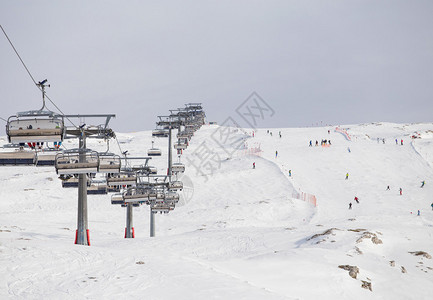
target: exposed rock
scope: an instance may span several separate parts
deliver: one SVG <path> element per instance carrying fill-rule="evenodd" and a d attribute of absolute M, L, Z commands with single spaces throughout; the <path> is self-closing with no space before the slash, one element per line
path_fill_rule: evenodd
<path fill-rule="evenodd" d="M 372 289 L 371 282 L 366 281 L 362 280 L 361 279 L 362 283 L 361 287 L 369 290 L 372 291 Z"/>
<path fill-rule="evenodd" d="M 357 274 L 359 273 L 359 268 L 357 266 L 343 265 L 339 265 L 338 267 L 347 271 L 349 271 L 349 276 L 350 276 L 355 279 L 357 278 Z"/>
<path fill-rule="evenodd" d="M 307 239 L 308 241 L 316 238 L 322 236 L 333 234 L 333 231 L 336 230 L 341 230 L 337 228 L 331 228 L 327 230 L 322 233 L 316 234 Z"/>
<path fill-rule="evenodd" d="M 363 254 L 363 253 L 359 248 L 355 246 L 355 249 L 358 254 Z"/>
<path fill-rule="evenodd" d="M 403 273 L 407 273 L 407 271 L 402 265 L 401 267 L 401 272 Z"/>
<path fill-rule="evenodd" d="M 356 243 L 360 243 L 361 242 L 365 239 L 371 239 L 371 241 L 375 244 L 383 244 L 382 240 L 378 238 L 376 234 L 371 232 L 365 231 L 362 235 L 361 237 L 356 240 Z"/>
<path fill-rule="evenodd" d="M 357 232 L 367 231 L 365 230 L 367 229 L 348 229 L 348 231 Z"/>
<path fill-rule="evenodd" d="M 414 255 L 417 256 L 422 256 L 428 259 L 431 259 L 432 258 L 431 255 L 426 252 L 422 251 L 416 251 L 412 252 L 409 252 L 409 253 Z"/>
<path fill-rule="evenodd" d="M 146 263 L 142 261 L 138 261 L 138 262 L 135 263 L 137 264 L 144 264 Z"/>
<path fill-rule="evenodd" d="M 390 265 L 391 267 L 395 267 L 395 261 L 391 260 L 393 261 L 390 261 Z"/>
<path fill-rule="evenodd" d="M 381 244 L 383 243 L 381 239 L 380 240 L 377 236 L 373 236 L 371 239 L 374 244 Z"/>

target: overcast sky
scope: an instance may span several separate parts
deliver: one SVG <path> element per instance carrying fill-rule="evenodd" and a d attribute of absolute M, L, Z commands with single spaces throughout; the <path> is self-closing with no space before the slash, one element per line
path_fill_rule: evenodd
<path fill-rule="evenodd" d="M 36 80 L 49 79 L 48 95 L 66 114 L 114 113 L 118 116 L 112 123 L 113 130 L 125 132 L 153 129 L 157 117 L 188 102 L 203 102 L 209 121 L 222 122 L 230 116 L 243 126 L 247 125 L 236 113 L 236 109 L 255 90 L 276 113 L 257 122 L 259 127 L 297 127 L 315 124 L 347 124 L 382 121 L 397 122 L 433 122 L 433 1 L 380 1 L 374 0 L 346 1 L 305 0 L 291 1 L 142 1 L 23 1 L 1 1 L 0 8 L 0 22 Z M 20 111 L 41 108 L 41 96 L 2 33 L 0 33 L 0 117 L 6 118 Z"/>

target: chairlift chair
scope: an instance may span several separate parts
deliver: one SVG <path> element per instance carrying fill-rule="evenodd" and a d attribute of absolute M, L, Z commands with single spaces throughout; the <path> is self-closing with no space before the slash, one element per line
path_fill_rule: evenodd
<path fill-rule="evenodd" d="M 173 163 L 172 166 L 172 172 L 175 173 L 183 173 L 185 170 L 185 165 L 183 163 L 177 162 L 179 163 Z"/>
<path fill-rule="evenodd" d="M 179 150 L 183 150 L 187 149 L 187 145 L 186 143 L 182 143 L 178 142 L 179 143 L 174 144 L 174 149 Z"/>
<path fill-rule="evenodd" d="M 108 186 L 115 186 L 124 185 L 135 186 L 137 181 L 137 178 L 135 172 L 131 171 L 120 171 L 120 173 L 113 175 L 108 176 L 107 178 L 107 182 Z"/>
<path fill-rule="evenodd" d="M 148 156 L 161 156 L 161 150 L 157 148 L 154 148 L 154 141 L 152 141 L 152 148 L 148 150 Z"/>
<path fill-rule="evenodd" d="M 152 131 L 152 136 L 155 137 L 168 137 L 169 133 L 167 129 L 156 129 Z"/>
<path fill-rule="evenodd" d="M 36 154 L 36 163 L 35 161 L 36 166 L 53 166 L 55 165 L 55 161 L 56 155 L 51 153 L 45 154 L 44 154 L 41 152 L 40 152 Z"/>
<path fill-rule="evenodd" d="M 71 174 L 69 175 L 80 174 L 94 173 L 98 172 L 99 164 L 99 157 L 97 152 L 86 149 L 73 149 L 71 150 L 66 150 L 62 153 L 56 154 L 55 166 L 57 174 Z"/>
<path fill-rule="evenodd" d="M 130 188 L 129 188 L 124 192 L 123 197 L 125 203 L 132 202 L 138 203 L 139 202 L 144 202 L 148 201 L 149 192 L 147 189 L 136 187 L 132 187 Z"/>
<path fill-rule="evenodd" d="M 115 205 L 119 205 L 119 204 L 121 205 L 125 203 L 123 198 L 123 194 L 121 193 L 116 193 L 111 196 L 111 204 Z"/>
<path fill-rule="evenodd" d="M 89 195 L 94 195 L 107 194 L 108 192 L 107 185 L 104 183 L 93 183 L 89 188 L 88 186 L 87 193 Z"/>
<path fill-rule="evenodd" d="M 170 191 L 165 194 L 165 200 L 168 201 L 174 201 L 172 202 L 177 203 L 179 200 L 179 194 L 176 192 Z"/>
<path fill-rule="evenodd" d="M 23 165 L 27 166 L 30 165 L 34 165 L 36 161 L 36 156 L 35 152 L 21 149 L 20 150 L 12 152 L 0 152 L 0 165 L 3 166 L 10 166 Z"/>
<path fill-rule="evenodd" d="M 166 213 L 165 214 L 170 212 L 170 206 L 169 206 L 165 204 L 155 204 L 151 209 L 152 213 L 155 214 L 159 212 L 162 214 L 162 213 Z"/>
<path fill-rule="evenodd" d="M 183 188 L 183 182 L 181 181 L 173 181 L 168 183 L 168 188 L 171 190 L 182 190 Z"/>
<path fill-rule="evenodd" d="M 121 163 L 120 157 L 121 156 L 110 153 L 99 153 L 99 167 L 98 172 L 103 173 L 120 173 Z"/>
<path fill-rule="evenodd" d="M 65 133 L 65 129 L 63 116 L 47 111 L 29 111 L 20 113 L 15 116 L 9 116 L 6 127 L 6 132 L 10 143 L 46 142 L 58 142 L 63 140 Z"/>
<path fill-rule="evenodd" d="M 78 188 L 79 183 L 79 179 L 73 176 L 72 177 L 63 179 L 61 178 L 60 178 L 62 181 L 62 188 Z M 87 179 L 87 187 L 89 187 L 91 186 L 91 182 L 90 179 Z"/>

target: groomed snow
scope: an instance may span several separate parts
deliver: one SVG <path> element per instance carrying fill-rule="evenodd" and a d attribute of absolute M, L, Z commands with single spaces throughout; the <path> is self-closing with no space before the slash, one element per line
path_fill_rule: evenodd
<path fill-rule="evenodd" d="M 331 127 L 268 129 L 255 130 L 255 135 L 233 132 L 235 139 L 250 147 L 260 145 L 260 156 L 244 155 L 245 149 L 234 151 L 231 138 L 222 144 L 212 139 L 221 127 L 205 125 L 196 134 L 181 159 L 186 165 L 185 181 L 194 183 L 186 190 L 188 194 L 170 215 L 156 215 L 156 237 L 149 238 L 149 210 L 147 206 L 134 208 L 135 239 L 124 239 L 126 209 L 111 204 L 109 195 L 88 196 L 91 247 L 74 245 L 77 213 L 77 189 L 63 189 L 53 167 L 0 167 L 0 299 L 306 299 L 431 299 L 433 292 L 433 259 L 408 253 L 421 250 L 433 256 L 433 124 L 408 124 L 376 123 L 340 126 L 350 134 L 351 142 Z M 151 131 L 118 135 L 120 146 L 133 155 L 144 156 L 151 145 Z M 197 161 L 196 153 L 204 146 L 211 148 L 215 159 L 198 173 L 189 161 Z M 151 159 L 150 165 L 156 166 L 162 175 L 166 169 L 166 139 L 156 139 L 155 146 L 163 149 L 163 157 Z M 317 207 L 292 197 L 294 190 L 317 196 Z M 338 265 L 356 266 L 359 270 L 356 280 Z M 88 140 L 88 147 L 102 151 L 107 149 L 102 141 Z M 331 147 L 314 146 L 315 140 L 331 139 Z M 363 281 L 371 283 L 372 291 L 362 288 Z M 116 142 L 111 142 L 110 150 L 119 153 Z M 6 137 L 0 137 L 0 144 L 7 144 Z M 372 243 L 372 237 L 383 241 L 378 244 Z M 73 142 L 65 142 L 66 147 L 73 148 Z M 352 199 L 359 197 L 359 205 Z M 423 179 L 427 184 L 420 188 Z M 410 139 L 415 134 L 421 138 Z M 311 139 L 314 147 L 308 146 Z M 349 211 L 349 202 L 354 205 Z"/>

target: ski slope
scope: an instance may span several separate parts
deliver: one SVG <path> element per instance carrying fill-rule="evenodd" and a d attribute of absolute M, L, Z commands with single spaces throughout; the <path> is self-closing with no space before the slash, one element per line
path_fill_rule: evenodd
<path fill-rule="evenodd" d="M 433 167 L 433 124 L 406 124 L 376 123 L 344 126 L 351 138 L 351 142 L 331 127 L 257 129 L 255 133 L 231 130 L 229 140 L 216 139 L 222 127 L 205 125 L 196 134 L 181 159 L 187 168 L 183 180 L 190 183 L 179 205 L 169 215 L 156 215 L 156 237 L 149 238 L 149 207 L 134 208 L 135 239 L 123 239 L 127 210 L 111 204 L 109 195 L 88 195 L 88 204 L 91 247 L 73 245 L 77 215 L 77 189 L 63 189 L 53 167 L 0 167 L 0 299 L 11 299 L 291 299 L 430 299 L 433 291 L 433 262 L 431 258 L 415 255 L 408 252 L 423 251 L 433 256 Z M 133 155 L 144 156 L 151 145 L 151 131 L 117 134 L 120 147 Z M 163 149 L 163 157 L 151 159 L 149 164 L 157 167 L 159 173 L 165 174 L 167 157 L 166 139 L 155 139 L 155 146 Z M 292 197 L 294 190 L 317 196 L 317 206 Z M 331 139 L 331 147 L 309 146 L 309 140 Z M 103 142 L 88 140 L 88 147 L 100 151 L 107 150 Z M 359 271 L 355 280 L 340 265 L 356 266 Z M 259 155 L 245 155 L 245 147 L 258 146 L 262 149 Z M 116 144 L 111 143 L 110 151 L 121 153 Z M 364 281 L 371 284 L 372 291 L 361 287 Z M 207 156 L 213 159 L 197 162 L 198 158 Z M 67 141 L 64 146 L 73 148 L 75 143 Z M 0 144 L 7 144 L 6 137 L 0 137 Z M 353 202 L 356 195 L 360 204 Z M 423 179 L 427 184 L 420 188 Z M 421 138 L 410 139 L 415 134 Z"/>

